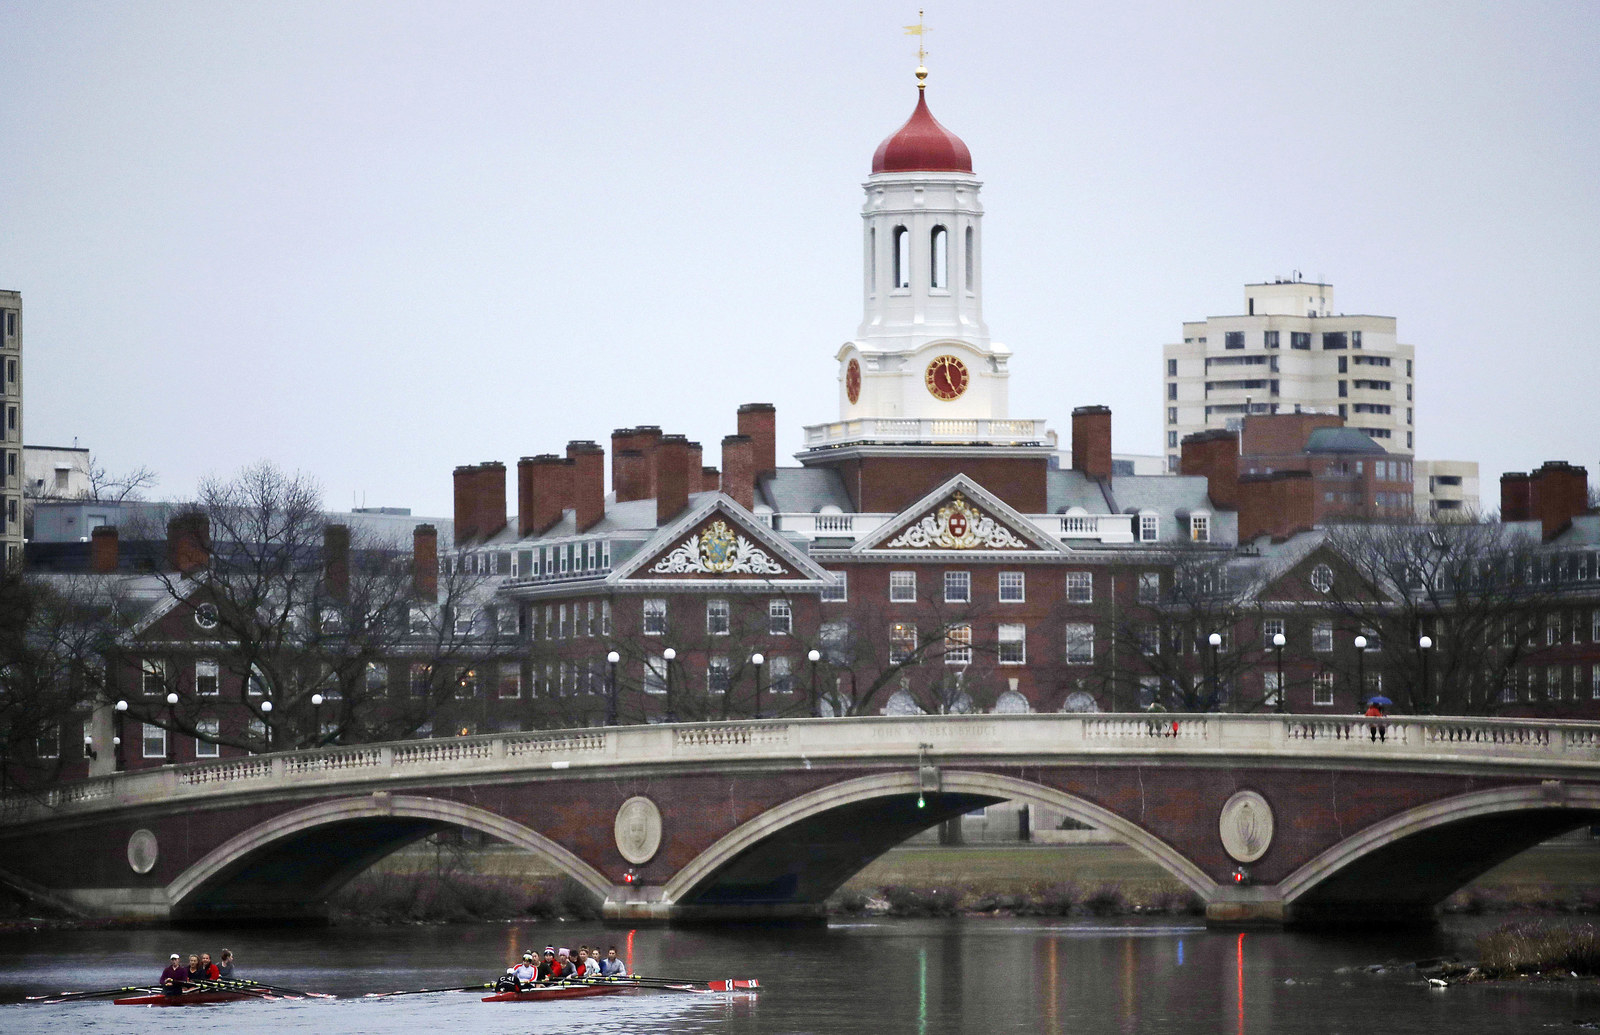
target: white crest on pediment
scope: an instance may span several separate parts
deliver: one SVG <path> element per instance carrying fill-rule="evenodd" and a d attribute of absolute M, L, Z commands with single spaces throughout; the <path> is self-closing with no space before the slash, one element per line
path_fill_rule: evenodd
<path fill-rule="evenodd" d="M 666 554 L 649 569 L 652 574 L 733 574 L 784 575 L 786 568 L 749 539 L 731 529 L 725 521 L 719 519 L 689 537 Z"/>
<path fill-rule="evenodd" d="M 1032 545 L 1019 537 L 1009 528 L 975 506 L 958 491 L 948 502 L 905 529 L 896 537 L 884 544 L 889 548 L 944 550 L 981 549 L 1031 549 Z"/>

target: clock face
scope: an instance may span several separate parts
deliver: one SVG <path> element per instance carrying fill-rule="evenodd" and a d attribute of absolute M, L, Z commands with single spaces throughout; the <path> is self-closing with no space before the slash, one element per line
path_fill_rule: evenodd
<path fill-rule="evenodd" d="M 934 397 L 943 401 L 951 401 L 961 396 L 968 387 L 969 373 L 965 364 L 957 357 L 946 355 L 937 357 L 929 363 L 925 373 L 925 382 L 928 389 Z"/>
<path fill-rule="evenodd" d="M 845 377 L 845 383 L 848 399 L 851 404 L 856 404 L 859 400 L 861 385 L 861 374 L 859 362 L 853 358 L 848 361 Z"/>

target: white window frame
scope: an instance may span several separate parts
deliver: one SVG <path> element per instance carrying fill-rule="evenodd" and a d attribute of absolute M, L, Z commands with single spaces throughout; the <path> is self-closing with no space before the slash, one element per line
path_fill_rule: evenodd
<path fill-rule="evenodd" d="M 1154 512 L 1140 512 L 1138 516 L 1138 536 L 1140 542 L 1155 542 L 1159 540 L 1159 515 Z"/>
<path fill-rule="evenodd" d="M 829 571 L 835 582 L 823 586 L 819 597 L 820 601 L 825 603 L 844 602 L 848 601 L 848 572 L 836 571 Z"/>
<path fill-rule="evenodd" d="M 214 740 L 208 741 L 197 735 L 194 739 L 194 754 L 197 759 L 206 758 L 220 758 L 220 744 Z M 207 734 L 213 737 L 220 736 L 220 721 L 216 719 L 199 720 L 195 724 L 197 734 Z"/>
<path fill-rule="evenodd" d="M 1330 566 L 1320 563 L 1311 570 L 1309 577 L 1309 582 L 1312 588 L 1319 593 L 1326 594 L 1330 592 L 1334 583 L 1334 574 Z"/>
<path fill-rule="evenodd" d="M 646 657 L 642 677 L 642 690 L 648 694 L 665 694 L 667 689 L 668 669 L 668 662 L 662 654 L 653 654 Z"/>
<path fill-rule="evenodd" d="M 972 626 L 968 624 L 960 624 L 947 627 L 944 648 L 944 661 L 946 665 L 969 665 L 972 660 Z"/>
<path fill-rule="evenodd" d="M 1025 572 L 1019 571 L 1001 571 L 998 576 L 998 603 L 1026 603 L 1026 581 Z"/>
<path fill-rule="evenodd" d="M 1329 672 L 1319 672 L 1312 675 L 1312 705 L 1319 707 L 1331 707 L 1334 703 L 1334 675 Z"/>
<path fill-rule="evenodd" d="M 953 570 L 943 572 L 944 603 L 970 603 L 972 596 L 971 572 L 964 570 Z"/>
<path fill-rule="evenodd" d="M 772 636 L 786 636 L 792 634 L 793 628 L 793 615 L 791 603 L 787 598 L 773 598 L 769 600 L 768 613 L 768 634 Z"/>
<path fill-rule="evenodd" d="M 167 745 L 168 731 L 158 725 L 146 722 L 142 723 L 141 738 L 141 757 L 148 759 L 155 758 L 166 759 L 168 752 Z M 159 747 L 155 752 L 151 750 L 152 743 L 158 743 Z"/>
<path fill-rule="evenodd" d="M 1262 642 L 1264 648 L 1274 648 L 1273 637 L 1278 634 L 1286 634 L 1286 620 L 1279 618 L 1264 619 L 1262 626 Z"/>
<path fill-rule="evenodd" d="M 1190 535 L 1191 541 L 1199 543 L 1206 543 L 1211 541 L 1210 526 L 1210 515 L 1206 513 L 1197 513 L 1190 516 Z"/>
<path fill-rule="evenodd" d="M 777 655 L 769 658 L 769 678 L 767 689 L 774 693 L 790 693 L 794 692 L 793 659 L 786 655 Z"/>
<path fill-rule="evenodd" d="M 216 659 L 196 659 L 194 663 L 194 692 L 197 697 L 220 697 L 220 667 Z M 208 692 L 202 689 L 202 679 L 209 679 L 211 688 Z"/>
<path fill-rule="evenodd" d="M 1026 625 L 1021 623 L 1005 623 L 997 626 L 997 664 L 1004 666 L 1016 666 L 1025 665 L 1027 660 L 1026 643 Z"/>
<path fill-rule="evenodd" d="M 167 691 L 167 661 L 163 658 L 147 658 L 141 659 L 141 695 L 146 696 L 152 696 L 163 697 Z M 151 690 L 152 679 L 158 684 L 157 689 Z"/>
<path fill-rule="evenodd" d="M 914 622 L 891 622 L 889 629 L 889 661 L 890 665 L 903 663 L 914 654 L 918 645 L 918 631 Z"/>
<path fill-rule="evenodd" d="M 504 637 L 516 638 L 518 634 L 518 619 L 517 610 L 513 605 L 503 604 L 496 609 L 496 625 L 498 634 Z"/>
<path fill-rule="evenodd" d="M 1093 603 L 1093 573 L 1089 571 L 1067 571 L 1064 576 L 1067 602 L 1077 604 Z"/>
<path fill-rule="evenodd" d="M 918 574 L 914 571 L 891 571 L 889 578 L 889 596 L 890 602 L 915 602 L 917 598 L 916 583 Z"/>
<path fill-rule="evenodd" d="M 1160 572 L 1142 572 L 1138 574 L 1137 591 L 1137 602 L 1143 604 L 1152 604 L 1160 602 Z"/>
<path fill-rule="evenodd" d="M 503 700 L 520 700 L 522 696 L 522 676 L 520 664 L 512 663 L 501 663 L 498 668 L 497 679 L 497 698 Z M 512 692 L 507 692 L 508 686 Z"/>
<path fill-rule="evenodd" d="M 647 636 L 660 636 L 666 634 L 668 617 L 667 602 L 666 598 L 646 598 L 642 600 L 642 613 L 641 632 Z"/>
<path fill-rule="evenodd" d="M 706 602 L 706 633 L 710 636 L 727 636 L 731 634 L 731 605 L 727 599 L 719 598 L 709 598 Z"/>
<path fill-rule="evenodd" d="M 387 662 L 368 662 L 364 679 L 364 685 L 368 694 L 374 696 L 385 695 L 388 687 L 389 675 Z"/>
<path fill-rule="evenodd" d="M 1312 628 L 1312 652 L 1323 653 L 1331 652 L 1334 648 L 1334 630 L 1331 622 L 1315 622 Z"/>
<path fill-rule="evenodd" d="M 706 689 L 708 694 L 719 694 L 724 693 L 731 689 L 732 669 L 730 658 L 725 655 L 717 655 L 707 658 L 706 675 Z M 718 688 L 718 672 L 723 685 Z"/>
<path fill-rule="evenodd" d="M 1094 660 L 1095 635 L 1093 623 L 1065 623 L 1065 662 L 1070 665 L 1079 665 L 1092 664 Z"/>

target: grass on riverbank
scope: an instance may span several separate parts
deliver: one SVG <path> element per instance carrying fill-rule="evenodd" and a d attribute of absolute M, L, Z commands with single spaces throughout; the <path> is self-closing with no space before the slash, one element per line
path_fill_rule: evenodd
<path fill-rule="evenodd" d="M 1493 976 L 1555 972 L 1587 976 L 1600 974 L 1600 933 L 1591 923 L 1552 924 L 1542 919 L 1503 924 L 1479 938 L 1477 944 L 1480 966 L 1486 974 Z"/>

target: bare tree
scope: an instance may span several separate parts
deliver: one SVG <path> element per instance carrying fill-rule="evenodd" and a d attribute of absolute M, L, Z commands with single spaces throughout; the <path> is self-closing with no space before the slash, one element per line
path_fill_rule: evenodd
<path fill-rule="evenodd" d="M 159 477 L 154 470 L 141 466 L 122 473 L 109 473 L 101 462 L 91 458 L 85 473 L 89 484 L 80 494 L 81 499 L 96 501 L 121 502 L 142 500 L 146 498 L 146 491 L 159 483 Z"/>

